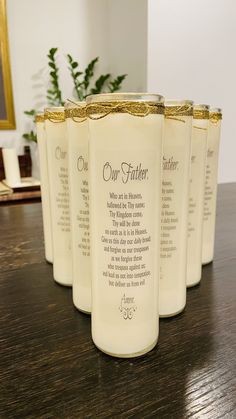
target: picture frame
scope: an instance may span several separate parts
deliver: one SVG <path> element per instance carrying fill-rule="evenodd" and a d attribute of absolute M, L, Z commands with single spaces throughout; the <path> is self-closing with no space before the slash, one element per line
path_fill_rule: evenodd
<path fill-rule="evenodd" d="M 13 100 L 11 76 L 9 55 L 8 40 L 7 22 L 6 9 L 6 0 L 0 0 L 0 130 L 16 129 L 14 107 Z"/>

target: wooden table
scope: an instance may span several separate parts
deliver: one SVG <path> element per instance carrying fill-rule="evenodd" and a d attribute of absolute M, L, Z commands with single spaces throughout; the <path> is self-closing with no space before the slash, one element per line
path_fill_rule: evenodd
<path fill-rule="evenodd" d="M 201 285 L 188 291 L 187 306 L 185 312 L 173 319 L 161 320 L 159 345 L 153 351 L 139 359 L 121 360 L 108 357 L 95 348 L 90 338 L 90 318 L 78 312 L 72 305 L 71 290 L 57 285 L 52 278 L 52 267 L 44 261 L 41 210 L 41 204 L 20 205 L 0 208 L 1 231 L 0 250 L 1 263 L 0 294 L 0 418 L 94 418 L 98 417 L 125 418 L 226 418 L 236 418 L 236 184 L 228 184 L 219 187 L 215 260 L 213 264 L 204 267 Z"/>
<path fill-rule="evenodd" d="M 17 200 L 17 203 L 22 203 L 23 200 L 25 202 L 23 203 L 36 202 L 40 202 L 41 196 L 41 191 L 39 190 L 34 190 L 36 191 L 15 192 L 11 194 L 5 195 L 1 195 L 0 198 L 0 205 L 8 205 L 13 203 L 15 204 Z"/>

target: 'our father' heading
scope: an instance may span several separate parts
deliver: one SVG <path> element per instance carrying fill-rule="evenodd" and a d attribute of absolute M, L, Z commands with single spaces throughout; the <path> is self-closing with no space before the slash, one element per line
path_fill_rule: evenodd
<path fill-rule="evenodd" d="M 124 162 L 122 162 L 119 169 L 114 169 L 111 164 L 112 163 L 106 162 L 103 167 L 103 180 L 107 182 L 109 181 L 113 181 L 114 182 L 120 180 L 125 184 L 130 181 L 139 181 L 148 180 L 148 169 L 146 169 L 142 168 L 142 163 L 137 164 L 139 165 L 134 166 L 130 163 Z"/>

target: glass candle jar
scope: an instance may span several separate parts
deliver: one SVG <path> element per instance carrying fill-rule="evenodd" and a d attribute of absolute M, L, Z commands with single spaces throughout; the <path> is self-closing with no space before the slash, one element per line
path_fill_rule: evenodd
<path fill-rule="evenodd" d="M 55 107 L 46 109 L 44 114 L 45 118 L 45 124 L 47 143 L 48 162 L 49 182 L 50 188 L 53 242 L 53 273 L 55 281 L 63 285 L 72 286 L 72 257 L 71 246 L 70 223 L 69 195 L 68 174 L 68 146 L 67 141 L 65 115 L 63 107 Z"/>
<path fill-rule="evenodd" d="M 156 345 L 158 337 L 158 293 L 159 267 L 159 236 L 162 141 L 162 135 L 164 107 L 162 96 L 143 94 L 122 93 L 95 95 L 87 98 L 87 109 L 90 137 L 89 151 L 90 159 L 90 213 L 92 276 L 92 337 L 96 346 L 107 354 L 120 357 L 134 357 L 146 353 Z"/>
<path fill-rule="evenodd" d="M 219 149 L 221 129 L 222 112 L 220 108 L 210 109 L 210 116 L 208 134 L 208 140 L 206 164 L 205 183 L 204 207 L 203 230 L 202 255 L 202 262 L 204 265 L 213 261 L 214 249 L 215 228 L 216 212 L 217 188 L 218 159 L 219 155 Z"/>
<path fill-rule="evenodd" d="M 88 127 L 86 113 L 86 102 L 81 102 L 75 103 L 67 102 L 65 111 L 67 127 L 68 145 L 69 171 L 70 206 L 71 224 L 72 254 L 73 268 L 72 272 L 73 278 L 73 301 L 75 306 L 80 310 L 87 313 L 91 313 L 91 288 L 90 265 L 90 249 L 89 226 L 89 200 L 88 177 Z"/>
<path fill-rule="evenodd" d="M 207 138 L 209 119 L 209 106 L 205 105 L 194 105 L 193 112 L 192 146 L 191 158 L 190 185 L 189 202 L 188 225 L 187 268 L 187 287 L 193 286 L 199 283 L 201 279 L 202 265 L 202 242 L 203 220 L 204 193 L 205 181 L 205 167 L 207 144 Z"/>
<path fill-rule="evenodd" d="M 185 100 L 183 101 L 165 101 L 165 119 L 163 149 L 162 195 L 161 230 L 161 263 L 159 309 L 160 317 L 166 317 L 173 316 L 179 313 L 184 309 L 186 302 L 186 278 L 187 244 L 188 208 L 190 169 L 191 145 L 192 119 L 193 111 L 193 102 Z"/>
<path fill-rule="evenodd" d="M 47 155 L 46 136 L 44 122 L 44 113 L 38 113 L 35 118 L 36 124 L 37 140 L 39 153 L 40 169 L 41 196 L 42 203 L 43 225 L 44 236 L 45 256 L 46 260 L 51 263 L 53 262 L 52 230 L 51 219 L 50 196 L 49 187 L 48 166 Z"/>

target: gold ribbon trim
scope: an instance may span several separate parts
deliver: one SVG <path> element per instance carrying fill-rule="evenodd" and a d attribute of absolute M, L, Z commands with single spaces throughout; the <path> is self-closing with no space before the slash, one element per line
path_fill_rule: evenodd
<path fill-rule="evenodd" d="M 193 128 L 202 130 L 207 131 L 207 128 L 196 126 L 194 124 Z"/>
<path fill-rule="evenodd" d="M 103 118 L 113 113 L 127 113 L 130 115 L 140 117 L 145 117 L 151 114 L 164 114 L 164 104 L 153 102 L 125 102 L 119 101 L 121 102 L 104 102 L 98 103 L 100 102 L 88 104 L 86 108 L 87 117 L 93 120 L 98 120 Z"/>
<path fill-rule="evenodd" d="M 65 109 L 65 118 L 70 118 L 75 122 L 80 122 L 78 123 L 84 122 L 87 118 L 86 106 L 80 106 L 82 107 L 70 108 Z M 77 119 L 75 118 L 79 118 L 79 120 Z"/>
<path fill-rule="evenodd" d="M 178 106 L 165 106 L 165 110 L 164 113 L 166 118 L 172 117 L 170 118 L 173 119 L 175 118 L 173 117 L 186 116 L 193 116 L 193 106 L 191 105 L 182 105 Z M 178 118 L 177 120 L 179 120 Z"/>
<path fill-rule="evenodd" d="M 47 118 L 50 122 L 57 123 L 64 122 L 65 120 L 65 112 L 63 111 L 58 111 L 52 112 L 48 110 L 46 110 L 44 115 L 45 121 Z"/>
<path fill-rule="evenodd" d="M 214 123 L 216 123 L 221 120 L 222 120 L 222 113 L 218 112 L 210 112 L 210 121 Z"/>
<path fill-rule="evenodd" d="M 172 120 L 184 123 L 187 121 L 184 120 L 179 118 L 168 116 L 166 116 L 165 119 Z"/>
<path fill-rule="evenodd" d="M 203 109 L 193 109 L 193 118 L 196 119 L 209 119 L 210 113 L 209 115 L 209 110 Z"/>
<path fill-rule="evenodd" d="M 44 119 L 44 114 L 36 114 L 35 119 L 36 124 L 38 122 L 44 122 L 45 118 Z"/>

